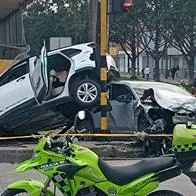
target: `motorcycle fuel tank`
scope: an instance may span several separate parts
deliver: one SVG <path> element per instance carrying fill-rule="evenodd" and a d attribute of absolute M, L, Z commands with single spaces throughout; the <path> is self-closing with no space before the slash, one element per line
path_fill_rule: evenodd
<path fill-rule="evenodd" d="M 180 124 L 179 124 L 175 126 L 173 134 L 173 142 L 172 147 L 173 145 L 173 150 L 179 160 L 196 161 L 196 125 Z"/>

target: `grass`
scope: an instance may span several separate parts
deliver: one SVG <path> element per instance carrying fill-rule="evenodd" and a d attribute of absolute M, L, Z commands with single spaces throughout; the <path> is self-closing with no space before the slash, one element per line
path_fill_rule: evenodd
<path fill-rule="evenodd" d="M 135 77 L 127 75 L 124 75 L 120 77 L 120 80 L 133 80 L 136 81 L 134 80 L 141 81 L 145 81 L 141 78 L 136 76 Z M 167 83 L 179 86 L 180 87 L 182 87 L 186 89 L 187 91 L 191 92 L 191 85 L 187 84 L 184 84 L 183 86 L 180 84 L 174 84 L 171 82 L 172 83 L 169 82 L 165 82 Z"/>
<path fill-rule="evenodd" d="M 139 78 L 140 77 L 134 76 L 130 76 L 126 75 L 128 76 L 121 76 L 120 79 L 123 80 L 143 80 Z"/>

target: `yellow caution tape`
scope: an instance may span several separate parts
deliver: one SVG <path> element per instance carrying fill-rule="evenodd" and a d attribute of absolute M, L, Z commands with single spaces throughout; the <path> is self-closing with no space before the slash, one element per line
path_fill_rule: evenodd
<path fill-rule="evenodd" d="M 66 135 L 78 137 L 141 137 L 139 138 L 144 137 L 173 137 L 173 134 L 144 134 L 140 133 L 132 134 L 81 134 L 77 133 L 79 134 L 71 133 L 67 133 L 63 134 L 57 134 L 54 136 L 66 136 Z M 36 138 L 40 138 L 44 136 L 45 135 L 30 135 L 28 136 L 22 136 L 6 137 L 0 137 L 0 140 L 6 140 L 23 139 Z"/>

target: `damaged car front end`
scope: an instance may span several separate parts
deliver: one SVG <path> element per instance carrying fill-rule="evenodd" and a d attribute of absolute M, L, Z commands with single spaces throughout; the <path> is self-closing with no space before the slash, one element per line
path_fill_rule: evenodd
<path fill-rule="evenodd" d="M 148 110 L 154 108 L 159 108 L 159 112 L 166 118 L 165 120 L 173 124 L 170 128 L 170 129 L 172 129 L 167 131 L 171 133 L 173 129 L 172 126 L 173 126 L 178 123 L 182 123 L 186 122 L 194 117 L 196 113 L 196 98 L 193 96 L 187 91 L 177 86 L 165 83 L 151 82 L 134 82 L 133 81 L 132 86 L 142 103 L 144 107 Z"/>
<path fill-rule="evenodd" d="M 148 82 L 133 82 L 132 86 L 142 103 L 148 117 L 149 121 L 151 125 L 147 129 L 146 127 L 145 133 L 152 134 L 173 134 L 173 130 L 176 124 L 186 123 L 195 119 L 196 109 L 196 98 L 194 97 L 186 90 L 174 85 L 164 83 Z M 157 137 L 159 138 L 144 138 L 144 149 L 147 154 L 153 154 L 159 155 L 167 153 L 170 153 L 171 143 L 171 137 L 161 137 L 163 138 Z"/>

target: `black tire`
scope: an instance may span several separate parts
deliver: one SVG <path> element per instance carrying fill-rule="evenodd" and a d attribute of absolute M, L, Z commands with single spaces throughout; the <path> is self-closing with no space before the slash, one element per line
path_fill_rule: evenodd
<path fill-rule="evenodd" d="M 170 190 L 158 190 L 160 191 L 156 191 L 154 192 L 149 194 L 148 196 L 183 196 L 183 195 L 177 192 Z"/>
<path fill-rule="evenodd" d="M 19 189 L 7 189 L 4 193 L 3 192 L 1 196 L 16 196 L 19 195 L 17 196 L 22 195 L 28 195 L 28 194 L 25 190 Z"/>
<path fill-rule="evenodd" d="M 158 139 L 157 139 L 151 138 L 145 138 L 143 142 L 143 146 L 144 152 L 146 157 L 157 157 L 167 154 L 171 154 L 172 152 L 171 145 L 170 147 L 165 138 L 161 139 L 159 139 L 160 140 L 163 140 L 161 141 L 157 141 L 159 140 Z M 159 142 L 160 144 L 160 146 L 155 146 L 154 144 Z"/>
<path fill-rule="evenodd" d="M 88 78 L 84 80 L 78 80 L 76 79 L 71 85 L 70 93 L 73 98 L 75 102 L 81 106 L 89 108 L 89 107 L 93 107 L 98 103 L 101 90 L 100 87 L 99 83 L 96 81 Z M 88 91 L 91 89 L 91 92 Z"/>

